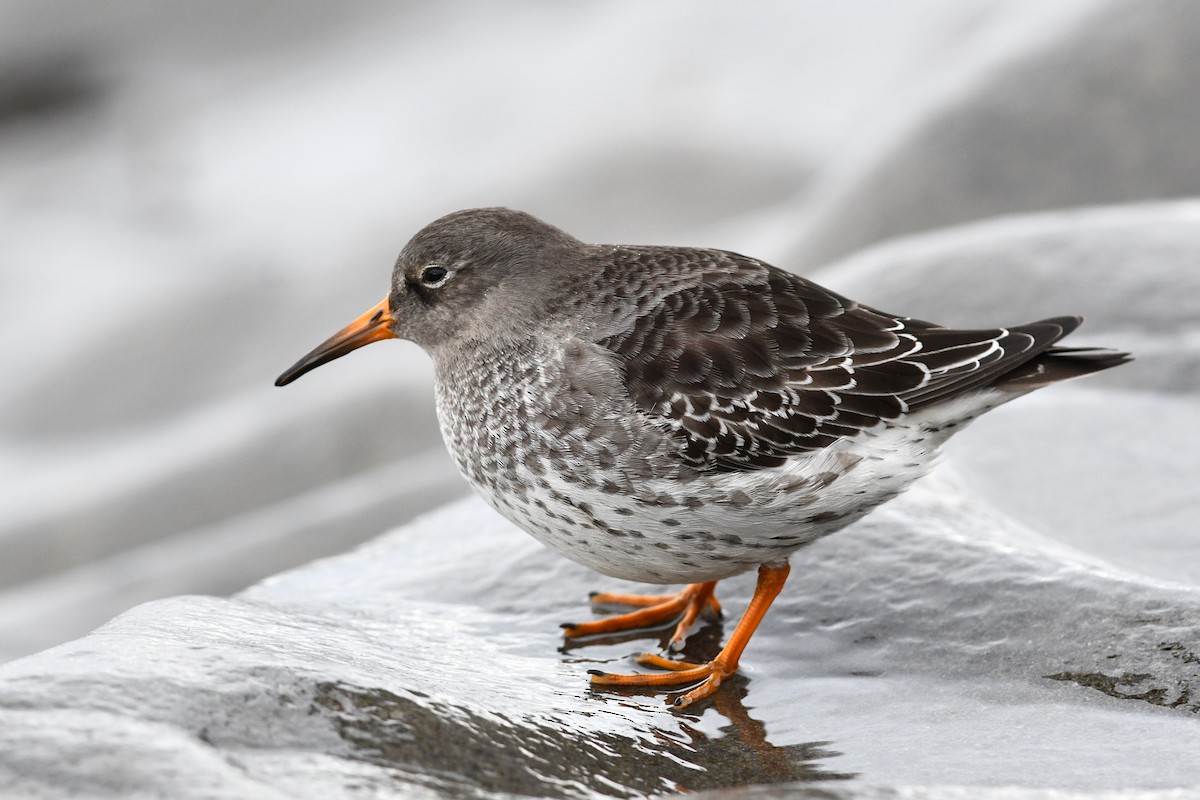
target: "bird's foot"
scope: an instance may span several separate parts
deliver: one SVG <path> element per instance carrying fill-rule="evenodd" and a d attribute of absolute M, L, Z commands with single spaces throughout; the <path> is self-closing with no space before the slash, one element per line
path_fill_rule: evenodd
<path fill-rule="evenodd" d="M 674 686 L 697 682 L 698 685 L 670 700 L 670 704 L 676 708 L 684 708 L 711 695 L 718 690 L 724 680 L 736 673 L 737 669 L 736 663 L 729 664 L 723 653 L 706 664 L 677 661 L 651 654 L 640 655 L 635 660 L 637 664 L 666 670 L 659 673 L 627 674 L 616 674 L 595 670 L 589 670 L 592 686 L 647 687 Z"/>
<path fill-rule="evenodd" d="M 593 604 L 631 606 L 638 610 L 590 622 L 562 624 L 565 637 L 574 638 L 648 628 L 679 619 L 669 645 L 672 650 L 680 649 L 691 628 L 699 617 L 720 618 L 722 608 L 713 593 L 717 582 L 712 582 L 691 584 L 676 593 L 667 595 L 637 595 L 606 593 L 593 593 L 589 596 Z"/>
<path fill-rule="evenodd" d="M 741 654 L 786 580 L 790 569 L 786 562 L 781 564 L 765 564 L 760 566 L 754 596 L 726 645 L 714 659 L 705 664 L 697 664 L 673 660 L 653 654 L 644 654 L 636 658 L 637 664 L 663 670 L 663 672 L 625 675 L 608 673 L 600 670 L 589 670 L 592 686 L 645 687 L 675 686 L 698 682 L 699 684 L 668 701 L 676 708 L 684 708 L 715 693 L 725 680 L 736 673 Z M 681 595 L 707 586 L 710 600 L 712 584 L 694 584 L 682 590 Z"/>

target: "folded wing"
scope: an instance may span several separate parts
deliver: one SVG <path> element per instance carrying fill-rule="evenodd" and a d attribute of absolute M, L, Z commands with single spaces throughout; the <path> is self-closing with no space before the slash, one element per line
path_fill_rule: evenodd
<path fill-rule="evenodd" d="M 598 342 L 618 357 L 627 390 L 639 409 L 670 427 L 680 440 L 680 458 L 698 469 L 747 470 L 780 466 L 791 456 L 825 447 L 839 439 L 882 426 L 906 413 L 992 384 L 1047 349 L 1079 324 L 1079 317 L 1063 317 L 1011 328 L 956 330 L 882 312 L 857 303 L 799 277 L 754 260 L 721 251 L 691 251 L 697 263 L 696 280 L 649 304 L 624 330 Z M 648 270 L 654 268 L 651 250 L 638 254 Z M 679 251 L 672 251 L 672 262 L 677 268 Z"/>

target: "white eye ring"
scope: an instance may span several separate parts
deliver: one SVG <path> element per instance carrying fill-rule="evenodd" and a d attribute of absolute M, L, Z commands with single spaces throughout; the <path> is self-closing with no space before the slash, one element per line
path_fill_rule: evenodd
<path fill-rule="evenodd" d="M 427 288 L 439 288 L 449 281 L 452 275 L 451 271 L 437 264 L 431 264 L 424 267 L 420 274 L 420 281 L 422 285 Z"/>

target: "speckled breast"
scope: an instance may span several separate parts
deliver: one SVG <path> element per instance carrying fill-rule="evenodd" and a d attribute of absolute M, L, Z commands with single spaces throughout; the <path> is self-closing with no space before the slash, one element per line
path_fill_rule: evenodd
<path fill-rule="evenodd" d="M 796 458 L 778 469 L 706 473 L 690 469 L 675 454 L 678 443 L 629 404 L 594 387 L 579 387 L 563 364 L 568 349 L 529 344 L 504 350 L 483 350 L 438 365 L 438 411 L 444 439 L 462 474 L 496 510 L 547 546 L 576 561 L 611 576 L 657 584 L 721 579 L 765 563 L 780 562 L 801 546 L 845 526 L 903 488 L 919 475 L 882 474 L 885 459 L 854 451 L 855 443 Z M 894 446 L 903 447 L 904 437 L 898 435 Z"/>

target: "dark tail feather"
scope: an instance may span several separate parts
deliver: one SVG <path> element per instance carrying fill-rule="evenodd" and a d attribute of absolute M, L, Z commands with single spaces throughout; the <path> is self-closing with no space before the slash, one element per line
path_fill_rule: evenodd
<path fill-rule="evenodd" d="M 937 364 L 936 357 L 947 350 L 946 338 L 957 344 L 964 336 L 966 343 L 990 348 L 982 355 L 995 354 L 994 346 L 999 345 L 1000 355 L 982 367 L 951 370 L 940 375 L 915 391 L 902 396 L 911 410 L 932 405 L 974 390 L 991 389 L 1024 393 L 1056 381 L 1085 374 L 1116 365 L 1128 359 L 1126 354 L 1094 349 L 1060 348 L 1057 343 L 1078 328 L 1083 319 L 1077 316 L 1062 316 L 1002 329 L 980 331 L 945 329 L 933 325 L 916 332 L 925 348 L 913 357 L 928 366 Z"/>
<path fill-rule="evenodd" d="M 930 325 L 913 330 L 924 347 L 910 357 L 931 371 L 932 378 L 915 390 L 901 395 L 910 411 L 934 405 L 971 392 L 997 390 L 1012 394 L 1001 402 L 1055 382 L 1085 375 L 1123 364 L 1131 359 L 1130 354 L 1106 349 L 1062 347 L 1057 343 L 1078 328 L 1083 319 L 1077 316 L 1062 316 L 1007 328 L 977 331 L 948 329 Z M 946 353 L 975 354 L 974 364 L 964 359 L 943 368 L 939 375 L 935 373 Z"/>
<path fill-rule="evenodd" d="M 1133 359 L 1129 353 L 1100 348 L 1051 347 L 1035 357 L 1002 376 L 993 384 L 995 388 L 1006 391 L 1023 392 L 1030 391 L 1058 381 L 1075 378 L 1121 365 Z"/>

